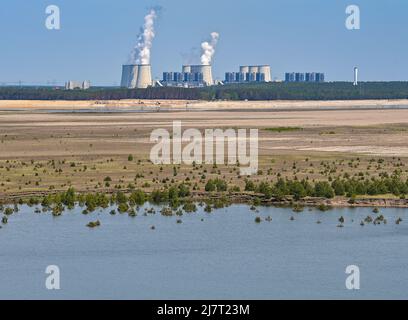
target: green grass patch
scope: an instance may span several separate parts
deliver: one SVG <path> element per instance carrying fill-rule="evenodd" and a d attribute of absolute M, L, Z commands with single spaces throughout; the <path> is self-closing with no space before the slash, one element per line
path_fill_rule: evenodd
<path fill-rule="evenodd" d="M 300 127 L 273 127 L 271 128 L 267 128 L 263 129 L 266 131 L 275 132 L 281 133 L 282 132 L 285 132 L 300 131 L 304 129 Z"/>

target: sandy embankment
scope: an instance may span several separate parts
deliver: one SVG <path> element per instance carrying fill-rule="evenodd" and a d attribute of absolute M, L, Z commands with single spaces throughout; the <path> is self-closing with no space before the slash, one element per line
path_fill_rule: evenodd
<path fill-rule="evenodd" d="M 331 101 L 283 101 L 279 100 L 273 101 L 199 101 L 173 100 L 137 100 L 120 100 L 76 101 L 52 101 L 30 100 L 0 100 L 0 110 L 11 110 L 24 109 L 28 110 L 45 109 L 59 109 L 63 110 L 111 108 L 117 107 L 124 108 L 136 108 L 145 107 L 147 111 L 150 108 L 157 108 L 159 107 L 177 110 L 178 109 L 184 110 L 187 108 L 193 110 L 245 109 L 318 109 L 322 108 L 341 109 L 346 109 L 354 107 L 359 108 L 387 108 L 400 106 L 404 106 L 408 107 L 408 100 L 371 100 Z"/>

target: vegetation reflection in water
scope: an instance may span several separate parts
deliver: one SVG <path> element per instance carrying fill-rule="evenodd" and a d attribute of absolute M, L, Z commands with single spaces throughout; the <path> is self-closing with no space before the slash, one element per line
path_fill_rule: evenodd
<path fill-rule="evenodd" d="M 99 209 L 115 208 L 110 210 L 109 215 L 126 214 L 132 218 L 141 214 L 145 215 L 154 214 L 159 210 L 161 215 L 167 217 L 176 216 L 178 225 L 183 222 L 181 218 L 184 214 L 190 214 L 198 211 L 198 207 L 202 207 L 205 213 L 210 213 L 215 209 L 227 207 L 231 204 L 226 193 L 228 186 L 222 179 L 208 180 L 206 185 L 207 197 L 200 201 L 194 201 L 189 188 L 186 184 L 171 187 L 165 190 L 156 190 L 149 194 L 141 190 L 135 190 L 128 194 L 119 191 L 110 195 L 102 193 L 92 193 L 84 194 L 76 193 L 74 189 L 70 188 L 65 192 L 47 195 L 42 198 L 32 197 L 25 201 L 23 199 L 11 205 L 0 205 L 0 211 L 3 215 L 1 221 L 3 225 L 8 224 L 8 217 L 19 212 L 19 205 L 25 204 L 31 207 L 35 207 L 34 213 L 50 213 L 55 217 L 61 216 L 65 210 L 72 210 L 78 205 L 81 209 L 83 215 L 87 215 Z M 255 191 L 263 196 L 252 198 L 252 204 L 249 208 L 249 212 L 259 213 L 258 207 L 263 204 L 261 199 L 276 197 L 282 198 L 289 195 L 293 200 L 289 204 L 294 214 L 299 214 L 305 210 L 305 206 L 294 200 L 299 200 L 310 194 L 327 198 L 335 197 L 339 190 L 343 193 L 353 187 L 353 183 L 349 181 L 344 182 L 335 180 L 331 185 L 327 182 L 318 182 L 313 186 L 305 181 L 291 181 L 281 179 L 274 185 L 270 185 L 262 181 L 257 187 L 252 181 L 247 181 L 246 191 Z M 388 223 L 388 219 L 381 213 L 379 208 L 374 207 L 371 214 L 359 222 L 361 226 L 369 224 L 379 225 Z M 384 179 L 377 181 L 373 180 L 372 183 L 379 188 L 386 188 L 400 186 L 400 191 L 408 185 L 402 181 L 396 182 L 395 177 L 390 181 Z M 272 222 L 273 218 L 268 215 L 265 219 L 258 215 L 254 219 L 255 223 Z M 101 222 L 97 220 L 89 222 L 86 226 L 90 228 L 101 227 Z M 322 203 L 315 208 L 323 212 L 328 211 L 331 207 Z M 345 218 L 341 215 L 338 219 L 338 228 L 344 227 Z M 211 198 L 212 192 L 219 192 L 223 196 Z M 399 216 L 394 223 L 398 225 L 403 221 Z M 296 221 L 295 215 L 291 215 L 289 221 Z M 140 209 L 147 203 L 152 206 Z M 320 224 L 320 219 L 315 223 Z M 364 188 L 370 188 L 370 184 Z"/>

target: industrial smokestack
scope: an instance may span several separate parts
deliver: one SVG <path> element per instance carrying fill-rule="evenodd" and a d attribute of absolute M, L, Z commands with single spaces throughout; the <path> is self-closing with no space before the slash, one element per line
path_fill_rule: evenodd
<path fill-rule="evenodd" d="M 357 67 L 355 67 L 354 70 L 354 81 L 353 85 L 356 86 L 358 85 L 358 73 L 359 71 Z"/>
<path fill-rule="evenodd" d="M 203 65 L 211 65 L 212 60 L 215 53 L 215 48 L 218 42 L 219 36 L 220 35 L 216 32 L 212 32 L 211 35 L 211 40 L 209 41 L 203 42 L 201 45 L 202 50 L 201 63 Z"/>
<path fill-rule="evenodd" d="M 151 66 L 149 65 L 139 65 L 138 68 L 138 74 L 136 83 L 136 87 L 139 88 L 146 88 L 152 85 L 153 81 L 152 80 Z"/>

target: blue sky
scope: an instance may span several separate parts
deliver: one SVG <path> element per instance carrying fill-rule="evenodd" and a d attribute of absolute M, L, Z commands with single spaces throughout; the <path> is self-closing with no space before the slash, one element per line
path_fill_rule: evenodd
<path fill-rule="evenodd" d="M 215 77 L 223 78 L 226 71 L 234 71 L 242 64 L 270 64 L 274 78 L 283 78 L 285 71 L 314 71 L 325 72 L 327 80 L 351 80 L 354 64 L 359 66 L 361 80 L 408 80 L 407 54 L 408 50 L 408 0 L 238 0 L 115 0 L 2 0 L 0 6 L 1 47 L 0 54 L 0 82 L 15 82 L 21 80 L 27 83 L 45 83 L 52 80 L 63 82 L 69 79 L 90 79 L 94 85 L 111 85 L 120 83 L 121 68 L 134 44 L 148 7 L 159 5 L 164 7 L 156 24 L 156 34 L 152 54 L 153 75 L 160 78 L 163 71 L 179 70 L 186 56 L 214 31 L 220 32 L 220 39 L 213 65 Z M 45 28 L 45 8 L 53 3 L 61 8 L 61 31 L 51 31 Z M 359 5 L 361 12 L 361 30 L 350 31 L 345 28 L 345 8 L 351 4 Z"/>

